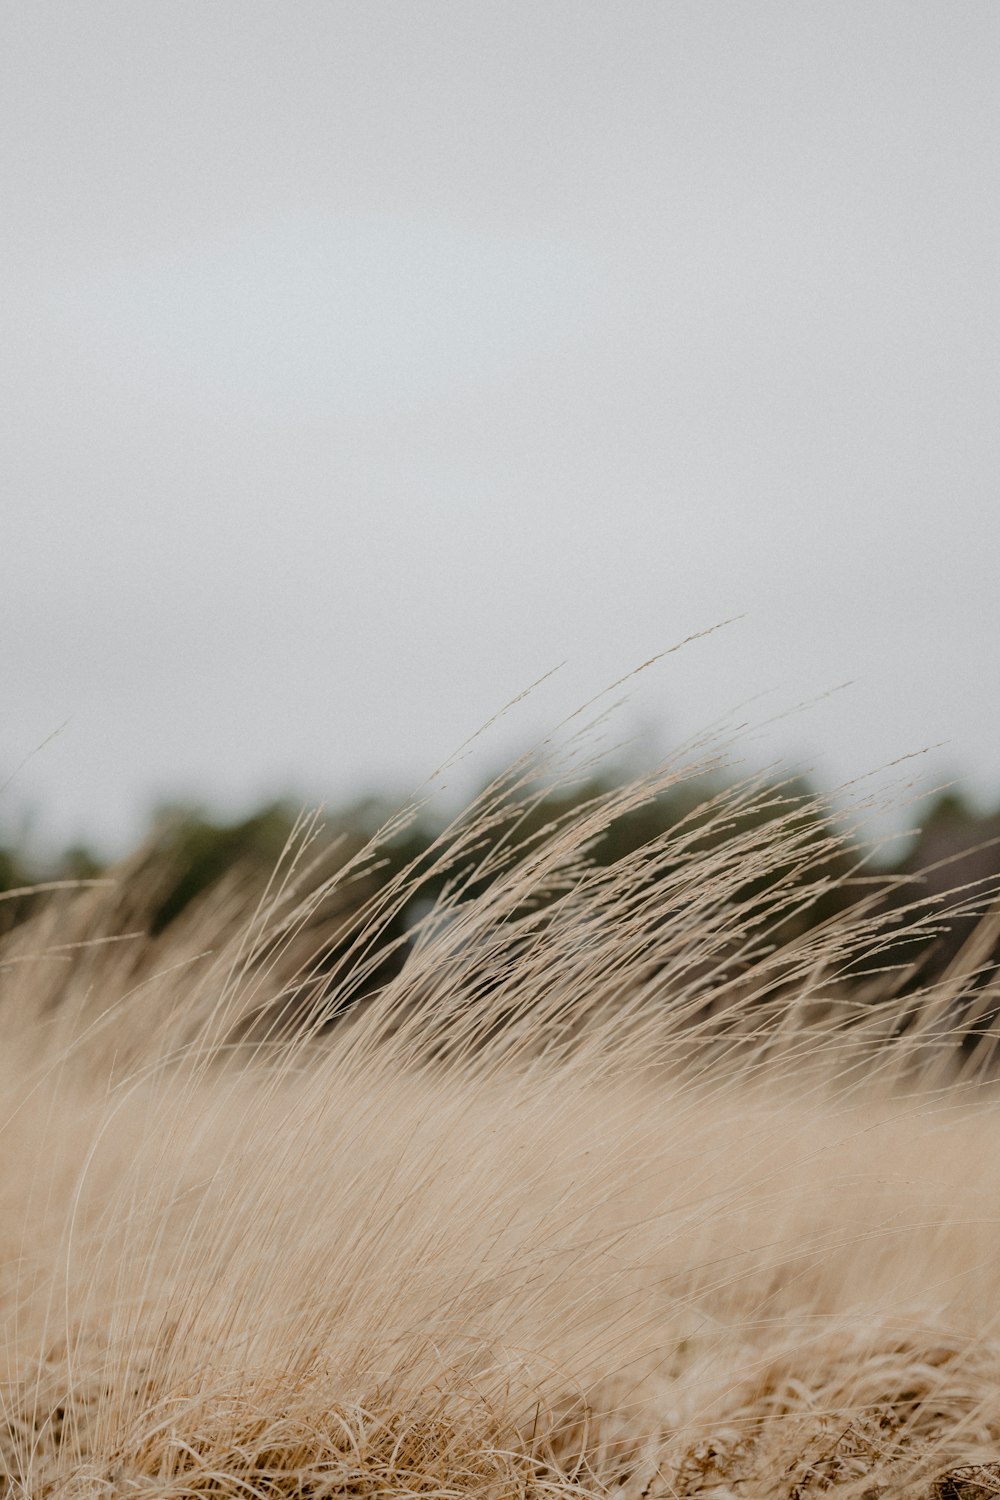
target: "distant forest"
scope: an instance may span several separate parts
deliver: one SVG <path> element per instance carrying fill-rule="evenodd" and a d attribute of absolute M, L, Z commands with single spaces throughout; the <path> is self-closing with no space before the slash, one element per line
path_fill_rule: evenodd
<path fill-rule="evenodd" d="M 981 912 L 1000 891 L 1000 809 L 983 816 L 958 790 L 941 793 L 925 807 L 919 828 L 894 864 L 874 864 L 840 836 L 822 798 L 801 778 L 774 785 L 773 796 L 735 810 L 728 829 L 742 833 L 771 817 L 786 817 L 796 806 L 805 843 L 827 851 L 821 858 L 830 876 L 828 887 L 787 919 L 800 932 L 834 918 L 856 900 L 859 886 L 876 876 L 884 885 L 883 901 L 904 908 L 909 902 L 940 903 L 940 918 L 922 936 L 895 947 L 892 962 L 907 970 L 914 989 L 946 972 L 982 918 L 949 913 L 959 902 L 952 893 L 974 894 Z M 236 821 L 221 821 L 203 806 L 166 807 L 153 816 L 142 844 L 111 871 L 87 848 L 73 847 L 41 869 L 24 850 L 0 843 L 0 934 L 23 921 L 57 885 L 112 877 L 143 888 L 139 919 L 155 937 L 180 921 L 197 898 L 238 885 L 242 893 L 265 886 L 300 819 L 300 808 L 290 801 L 276 801 Z M 430 851 L 448 836 L 445 818 L 426 810 L 400 823 L 387 801 L 375 797 L 325 813 L 310 856 L 325 876 L 355 860 L 375 842 L 377 854 L 362 859 L 345 886 L 344 902 L 358 908 L 407 870 L 417 870 Z M 616 818 L 595 839 L 589 854 L 598 864 L 609 865 L 678 825 L 697 825 L 703 802 L 725 795 L 726 783 L 708 776 L 680 784 Z M 518 820 L 520 840 L 572 816 L 582 806 L 626 779 L 611 772 L 571 788 L 552 791 L 532 801 Z M 397 973 L 405 960 L 408 930 L 438 894 L 431 879 L 398 914 L 383 963 L 366 975 L 365 988 L 376 988 Z M 981 952 L 979 990 L 992 991 L 1000 977 L 1000 941 L 993 941 Z M 482 844 L 468 856 L 469 896 L 489 884 L 489 848 Z M 797 877 L 787 869 L 770 876 L 768 882 Z M 707 839 L 721 838 L 715 823 Z"/>

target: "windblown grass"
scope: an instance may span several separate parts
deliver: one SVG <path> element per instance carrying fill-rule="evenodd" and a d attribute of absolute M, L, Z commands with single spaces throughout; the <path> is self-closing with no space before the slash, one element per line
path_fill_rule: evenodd
<path fill-rule="evenodd" d="M 736 786 L 684 826 L 608 869 L 587 854 L 603 826 L 691 772 L 680 764 L 612 793 L 526 840 L 524 810 L 546 778 L 525 762 L 481 795 L 424 862 L 356 910 L 349 894 L 377 847 L 328 876 L 311 863 L 315 825 L 305 821 L 256 907 L 237 885 L 215 893 L 156 940 L 140 936 L 154 876 L 139 859 L 112 884 L 59 893 L 8 938 L 1 960 L 2 1080 L 0 1471 L 9 1497 L 408 1496 L 619 1496 L 624 1500 L 677 1496 L 970 1495 L 1000 1492 L 991 1464 L 1000 1456 L 1000 1125 L 984 1058 L 960 1053 L 950 1032 L 968 975 L 955 968 L 932 993 L 895 1001 L 889 919 L 859 866 L 855 909 L 816 931 L 795 920 L 828 887 L 834 844 L 807 835 L 797 806 L 754 826 L 747 814 L 777 794 L 760 781 Z M 393 916 L 424 882 L 452 875 L 425 914 L 397 979 L 370 992 Z M 940 917 L 915 905 L 907 920 L 928 927 Z M 954 906 L 985 906 L 988 893 L 963 892 Z"/>

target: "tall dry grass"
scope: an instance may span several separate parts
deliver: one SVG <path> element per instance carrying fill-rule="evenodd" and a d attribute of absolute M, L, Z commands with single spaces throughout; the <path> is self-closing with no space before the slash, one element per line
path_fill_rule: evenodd
<path fill-rule="evenodd" d="M 752 828 L 746 813 L 781 795 L 761 780 L 737 784 L 689 823 L 607 869 L 589 857 L 601 829 L 695 769 L 685 760 L 610 793 L 528 838 L 525 812 L 553 775 L 526 761 L 491 786 L 414 868 L 357 908 L 351 895 L 378 847 L 324 876 L 307 819 L 256 905 L 237 884 L 217 891 L 155 941 L 141 934 L 155 876 L 139 858 L 112 883 L 57 893 L 7 939 L 0 962 L 2 1051 L 0 1474 L 10 1497 L 279 1497 L 620 1495 L 625 1500 L 678 1496 L 973 1495 L 999 1491 L 988 1465 L 1000 1458 L 1000 1127 L 986 1055 L 959 1051 L 952 1030 L 969 977 L 960 963 L 924 996 L 893 1000 L 892 941 L 897 929 L 859 859 L 852 911 L 817 930 L 795 919 L 828 888 L 835 840 L 810 838 L 794 805 Z M 397 978 L 370 992 L 394 916 L 423 884 L 445 889 L 425 911 Z M 927 928 L 941 918 L 916 897 L 907 920 Z M 952 905 L 985 908 L 988 893 L 967 890 Z"/>

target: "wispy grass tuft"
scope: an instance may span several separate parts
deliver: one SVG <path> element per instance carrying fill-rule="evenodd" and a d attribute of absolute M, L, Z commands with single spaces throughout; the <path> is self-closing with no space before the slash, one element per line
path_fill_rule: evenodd
<path fill-rule="evenodd" d="M 403 1497 L 680 1496 L 945 1495 L 948 1484 L 978 1484 L 1000 1451 L 1000 1142 L 989 1031 L 972 1057 L 956 1036 L 983 942 L 924 993 L 893 962 L 899 936 L 942 921 L 941 903 L 887 906 L 848 830 L 817 836 L 818 810 L 763 776 L 708 792 L 687 821 L 608 867 L 592 857 L 602 831 L 719 759 L 711 745 L 537 827 L 545 792 L 587 769 L 585 735 L 552 764 L 528 757 L 485 790 L 418 862 L 359 902 L 380 841 L 330 871 L 313 819 L 303 819 L 263 894 L 233 879 L 153 939 L 147 932 L 160 876 L 140 855 L 109 885 L 52 891 L 0 953 L 2 1177 L 0 1181 L 0 1479 L 9 1497 Z M 855 892 L 849 911 L 816 926 L 803 919 L 832 888 Z M 959 891 L 946 908 L 987 914 L 991 891 Z M 417 909 L 418 921 L 401 941 L 399 914 Z"/>

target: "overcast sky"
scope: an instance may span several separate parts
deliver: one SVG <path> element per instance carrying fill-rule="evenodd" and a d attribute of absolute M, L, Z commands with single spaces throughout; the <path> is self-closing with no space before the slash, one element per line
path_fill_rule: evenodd
<path fill-rule="evenodd" d="M 274 791 L 335 799 L 378 783 L 416 784 L 507 700 L 556 663 L 569 663 L 482 750 L 484 767 L 657 650 L 732 615 L 743 619 L 647 673 L 630 716 L 663 749 L 760 693 L 757 715 L 776 713 L 852 679 L 854 686 L 774 730 L 773 746 L 838 781 L 940 740 L 930 771 L 967 776 L 983 798 L 1000 797 L 999 419 L 1000 9 L 995 3 L 537 0 L 284 0 L 24 0 L 2 6 L 1 65 L 0 781 L 31 755 L 0 798 L 0 840 L 32 806 L 40 835 L 122 843 L 157 798 L 197 794 L 233 812 Z"/>

